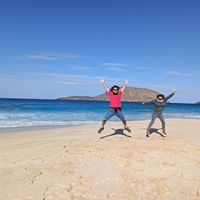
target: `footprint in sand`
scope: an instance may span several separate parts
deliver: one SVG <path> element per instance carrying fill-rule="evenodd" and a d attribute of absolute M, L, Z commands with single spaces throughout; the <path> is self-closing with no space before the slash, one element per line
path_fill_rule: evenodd
<path fill-rule="evenodd" d="M 44 191 L 43 199 L 41 200 L 89 200 L 97 200 L 97 197 L 94 195 L 89 194 L 89 193 L 91 189 L 91 184 L 87 181 L 89 181 L 88 177 L 78 177 L 80 178 L 72 182 L 71 183 L 71 184 L 67 186 L 62 184 L 55 184 L 48 187 L 47 186 L 45 193 Z"/>
<path fill-rule="evenodd" d="M 61 184 L 55 184 L 57 185 L 52 185 L 46 188 L 46 191 L 44 192 L 43 199 L 41 200 L 72 200 L 71 195 L 68 191 L 66 186 Z"/>
<path fill-rule="evenodd" d="M 96 200 L 97 198 L 96 196 L 90 193 L 90 192 L 92 189 L 92 181 L 91 177 L 86 177 L 80 176 L 80 177 L 72 182 L 71 183 L 68 189 L 68 190 L 72 195 L 72 199 L 77 200 L 89 200 L 87 199 L 92 200 Z"/>
<path fill-rule="evenodd" d="M 64 176 L 69 176 L 74 174 L 73 170 L 67 169 L 69 170 L 64 170 L 63 173 Z"/>
<path fill-rule="evenodd" d="M 36 183 L 34 182 L 38 181 L 38 176 L 39 178 L 42 174 L 42 172 L 40 172 L 35 175 L 34 176 L 33 178 L 32 176 L 32 183 Z"/>

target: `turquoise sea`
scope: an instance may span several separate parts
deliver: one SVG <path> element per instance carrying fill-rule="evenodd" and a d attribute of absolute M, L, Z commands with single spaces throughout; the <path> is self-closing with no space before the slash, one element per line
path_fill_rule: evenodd
<path fill-rule="evenodd" d="M 104 116 L 107 112 L 109 108 L 109 102 L 73 101 L 49 100 L 22 99 L 21 99 L 0 99 L 0 128 L 23 127 L 33 127 L 54 126 L 73 125 L 84 124 L 99 123 Z M 164 114 L 165 118 L 177 118 L 196 119 L 200 119 L 200 104 L 168 103 L 165 108 Z M 126 119 L 131 121 L 138 120 L 143 120 L 150 119 L 152 109 L 152 105 L 144 105 L 140 103 L 130 103 L 124 102 L 122 107 Z M 118 121 L 118 118 L 114 117 L 111 121 Z"/>

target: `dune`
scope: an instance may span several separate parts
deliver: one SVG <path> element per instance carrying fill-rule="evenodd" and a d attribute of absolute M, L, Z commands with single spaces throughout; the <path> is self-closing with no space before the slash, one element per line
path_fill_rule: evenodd
<path fill-rule="evenodd" d="M 149 121 L 135 121 L 128 123 L 133 132 L 128 133 L 123 130 L 121 122 L 111 122 L 107 124 L 106 129 L 100 134 L 96 134 L 99 124 L 47 129 L 43 130 L 28 130 L 0 133 L 0 186 L 1 190 L 0 195 L 0 199 L 5 200 L 158 200 L 176 200 L 200 199 L 200 120 L 176 119 L 166 119 L 168 133 L 166 137 L 159 131 L 160 123 L 156 121 L 154 131 L 149 138 L 145 137 L 145 130 Z"/>

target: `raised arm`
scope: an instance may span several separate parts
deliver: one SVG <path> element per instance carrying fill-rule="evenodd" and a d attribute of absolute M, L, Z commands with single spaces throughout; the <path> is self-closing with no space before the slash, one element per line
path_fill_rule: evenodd
<path fill-rule="evenodd" d="M 176 91 L 177 90 L 173 89 L 172 93 L 166 97 L 165 96 L 165 101 L 169 100 L 173 95 L 174 97 L 174 95 Z"/>
<path fill-rule="evenodd" d="M 124 85 L 120 90 L 123 92 L 128 84 L 128 80 L 126 80 Z"/>
<path fill-rule="evenodd" d="M 147 105 L 145 104 L 150 104 L 155 102 L 155 99 L 152 100 L 147 102 L 142 102 L 142 104 Z"/>
<path fill-rule="evenodd" d="M 108 88 L 103 79 L 100 80 L 100 81 L 103 86 L 107 92 L 109 92 L 109 88 Z"/>

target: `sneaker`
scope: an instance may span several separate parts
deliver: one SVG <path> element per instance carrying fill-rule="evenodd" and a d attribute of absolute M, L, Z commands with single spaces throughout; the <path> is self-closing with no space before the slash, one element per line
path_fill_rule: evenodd
<path fill-rule="evenodd" d="M 130 134 L 131 130 L 129 127 L 127 127 L 123 129 L 127 130 Z"/>
<path fill-rule="evenodd" d="M 105 129 L 101 127 L 102 128 L 99 128 L 98 132 L 99 134 Z"/>
<path fill-rule="evenodd" d="M 150 134 L 149 131 L 147 131 L 146 136 L 147 137 L 149 137 Z"/>

